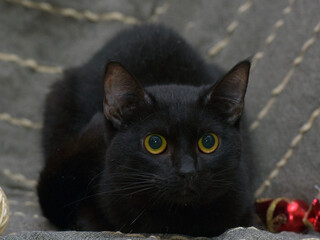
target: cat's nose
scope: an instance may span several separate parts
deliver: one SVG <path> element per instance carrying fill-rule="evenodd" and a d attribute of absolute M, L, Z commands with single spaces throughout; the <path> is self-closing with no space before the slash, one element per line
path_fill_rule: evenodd
<path fill-rule="evenodd" d="M 196 172 L 194 171 L 192 172 L 184 173 L 180 173 L 180 176 L 184 179 L 185 179 L 187 183 L 191 183 L 194 182 L 194 181 L 196 177 Z"/>
<path fill-rule="evenodd" d="M 184 194 L 188 194 L 192 193 L 196 191 L 195 185 L 196 173 L 195 171 L 189 171 L 187 172 L 180 172 L 180 175 L 182 179 L 183 184 L 183 188 L 181 189 L 183 193 Z"/>
<path fill-rule="evenodd" d="M 196 169 L 194 160 L 190 157 L 185 157 L 187 158 L 184 158 L 179 169 L 179 175 L 187 181 L 190 182 L 194 181 L 194 180 L 196 176 Z"/>

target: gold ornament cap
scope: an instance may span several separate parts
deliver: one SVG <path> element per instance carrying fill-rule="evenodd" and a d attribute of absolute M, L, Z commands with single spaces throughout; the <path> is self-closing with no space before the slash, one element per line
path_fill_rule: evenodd
<path fill-rule="evenodd" d="M 10 212 L 9 211 L 9 206 L 8 201 L 1 187 L 0 188 L 0 236 L 3 233 L 7 226 L 8 225 Z"/>

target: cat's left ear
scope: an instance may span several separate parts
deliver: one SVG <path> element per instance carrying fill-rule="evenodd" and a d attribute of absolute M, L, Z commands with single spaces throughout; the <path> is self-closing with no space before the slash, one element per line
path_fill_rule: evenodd
<path fill-rule="evenodd" d="M 104 113 L 107 119 L 111 121 L 115 127 L 119 128 L 120 126 L 124 125 L 128 117 L 133 114 L 140 108 L 145 106 L 151 103 L 151 98 L 138 83 L 130 73 L 120 64 L 116 62 L 110 62 L 107 66 L 104 81 L 104 101 L 103 105 Z"/>
<path fill-rule="evenodd" d="M 232 125 L 236 123 L 240 118 L 243 112 L 244 108 L 244 99 L 247 87 L 250 69 L 250 61 L 246 60 L 239 63 L 235 66 L 227 73 L 224 76 L 219 83 L 212 87 L 205 97 L 204 101 L 206 105 L 208 104 L 218 109 L 221 114 L 226 118 L 227 122 Z"/>

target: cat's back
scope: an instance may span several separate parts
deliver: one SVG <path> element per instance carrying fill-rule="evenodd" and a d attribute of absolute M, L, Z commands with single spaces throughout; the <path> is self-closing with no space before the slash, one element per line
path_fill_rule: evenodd
<path fill-rule="evenodd" d="M 67 135 L 72 135 L 79 132 L 91 118 L 95 113 L 102 110 L 103 91 L 102 84 L 104 77 L 106 65 L 109 61 L 114 61 L 118 62 L 126 68 L 136 79 L 143 87 L 154 85 L 164 85 L 171 84 L 200 86 L 201 85 L 211 83 L 217 79 L 217 76 L 221 75 L 221 71 L 216 67 L 207 65 L 198 53 L 178 34 L 174 31 L 164 26 L 156 24 L 145 24 L 147 25 L 134 26 L 121 31 L 101 48 L 87 63 L 82 66 L 66 71 L 64 79 L 56 83 L 47 98 L 45 109 L 44 127 L 43 136 L 43 144 L 45 149 L 51 148 L 52 141 L 59 142 Z"/>
<path fill-rule="evenodd" d="M 116 61 L 120 63 L 144 86 L 170 84 L 182 84 L 198 86 L 207 83 L 211 83 L 210 74 L 212 73 L 199 54 L 181 36 L 171 29 L 162 25 L 154 24 L 146 24 L 129 28 L 121 31 L 113 38 L 85 65 L 81 69 L 81 74 L 88 74 L 92 73 L 96 76 L 103 74 L 107 62 L 112 61 Z"/>

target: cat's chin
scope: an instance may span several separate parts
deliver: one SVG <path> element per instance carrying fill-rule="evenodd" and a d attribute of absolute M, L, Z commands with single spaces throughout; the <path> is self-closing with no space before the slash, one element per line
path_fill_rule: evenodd
<path fill-rule="evenodd" d="M 198 205 L 207 205 L 225 196 L 226 193 L 228 193 L 227 189 L 219 189 L 211 190 L 213 189 L 208 189 L 205 191 L 196 191 L 191 189 L 187 187 L 174 191 L 166 193 L 165 201 L 170 204 L 174 203 L 181 206 Z"/>
<path fill-rule="evenodd" d="M 166 198 L 168 202 L 175 203 L 181 205 L 186 205 L 194 203 L 199 202 L 200 198 L 199 193 L 187 188 L 185 188 L 178 191 L 174 192 L 176 193 L 171 193 L 167 195 L 167 198 Z"/>

